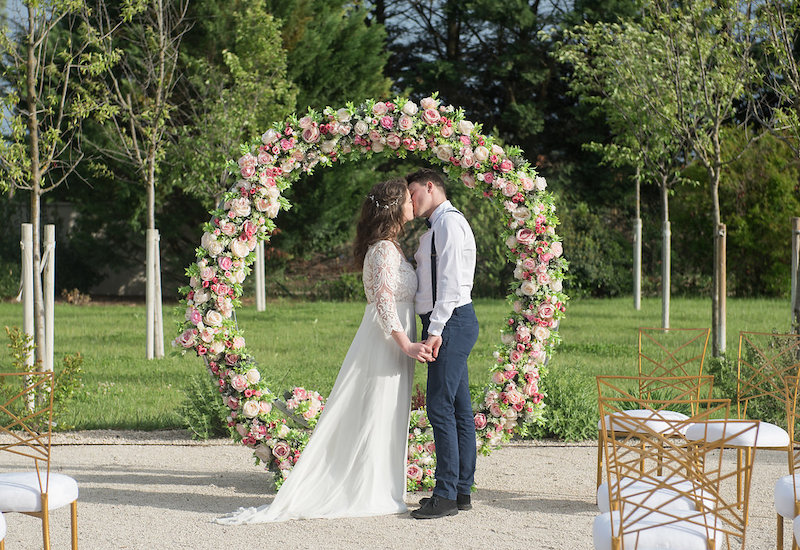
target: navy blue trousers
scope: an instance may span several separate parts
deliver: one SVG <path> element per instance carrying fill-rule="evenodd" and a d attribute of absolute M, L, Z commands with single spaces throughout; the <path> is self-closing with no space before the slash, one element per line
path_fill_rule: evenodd
<path fill-rule="evenodd" d="M 437 464 L 435 472 L 436 484 L 433 493 L 446 499 L 455 499 L 457 494 L 470 494 L 474 479 L 476 463 L 476 442 L 474 421 L 469 386 L 467 359 L 478 338 L 479 326 L 472 303 L 455 308 L 442 333 L 442 344 L 436 360 L 428 364 L 426 405 L 428 418 L 434 431 Z M 422 339 L 428 338 L 429 314 L 422 314 L 421 318 L 423 330 Z"/>

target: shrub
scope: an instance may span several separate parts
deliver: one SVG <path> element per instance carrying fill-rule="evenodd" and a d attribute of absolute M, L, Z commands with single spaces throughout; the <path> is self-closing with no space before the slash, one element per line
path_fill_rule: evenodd
<path fill-rule="evenodd" d="M 543 381 L 543 388 L 546 393 L 545 400 L 548 406 L 545 410 L 545 424 L 533 429 L 531 435 L 535 438 L 555 438 L 567 441 L 583 440 L 597 437 L 598 410 L 596 393 L 594 385 L 586 381 L 584 376 L 572 369 L 560 369 L 551 369 Z"/>
<path fill-rule="evenodd" d="M 218 390 L 207 373 L 202 372 L 192 376 L 184 389 L 184 399 L 180 408 L 180 414 L 185 419 L 186 427 L 191 433 L 194 440 L 206 440 L 216 437 L 230 437 L 230 430 L 226 421 L 228 410 L 220 399 Z"/>

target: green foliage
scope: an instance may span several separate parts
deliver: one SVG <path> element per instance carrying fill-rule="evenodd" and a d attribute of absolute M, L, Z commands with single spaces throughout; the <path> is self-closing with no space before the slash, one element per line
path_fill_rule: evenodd
<path fill-rule="evenodd" d="M 569 205 L 559 214 L 563 224 L 559 228 L 564 244 L 564 254 L 570 263 L 570 271 L 566 280 L 565 291 L 569 296 L 617 296 L 630 292 L 632 263 L 631 246 L 626 235 L 629 230 L 626 226 L 627 222 L 618 210 L 607 208 L 591 208 L 587 203 L 579 203 L 575 205 Z"/>
<path fill-rule="evenodd" d="M 0 300 L 10 298 L 17 295 L 19 288 L 20 279 L 19 266 L 18 262 L 8 262 L 0 259 Z"/>
<path fill-rule="evenodd" d="M 721 209 L 727 224 L 727 246 L 728 292 L 738 296 L 770 295 L 775 296 L 786 295 L 790 288 L 790 275 L 791 217 L 800 212 L 800 172 L 792 151 L 780 140 L 769 134 L 763 134 L 735 161 L 726 166 L 723 172 L 719 190 Z M 707 172 L 696 164 L 685 171 L 685 176 L 698 180 L 699 186 L 687 188 L 673 200 L 673 268 L 677 276 L 687 280 L 710 277 L 712 268 L 710 260 L 712 250 L 710 204 L 707 189 Z M 727 128 L 724 141 L 725 155 L 741 147 L 746 138 L 743 132 Z"/>
<path fill-rule="evenodd" d="M 334 279 L 319 281 L 312 292 L 313 298 L 317 300 L 338 301 L 363 301 L 364 297 L 364 288 L 361 273 L 354 273 L 343 273 Z"/>
<path fill-rule="evenodd" d="M 184 399 L 179 409 L 179 414 L 184 418 L 186 427 L 191 433 L 193 439 L 202 440 L 218 437 L 227 437 L 231 434 L 226 421 L 228 409 L 224 406 L 217 390 L 207 373 L 199 373 L 191 376 L 184 389 Z"/>
<path fill-rule="evenodd" d="M 75 398 L 82 394 L 83 358 L 79 352 L 73 355 L 63 356 L 61 369 L 56 370 L 53 388 L 53 429 L 60 431 L 74 429 L 74 426 L 67 424 L 63 419 L 68 417 Z M 8 347 L 11 366 L 13 372 L 32 372 L 36 367 L 32 369 L 27 364 L 27 358 L 33 354 L 34 346 L 32 338 L 17 327 L 10 328 L 6 325 L 5 329 L 9 340 Z M 0 394 L 5 401 L 14 396 L 21 389 L 7 381 L 3 381 L 0 385 Z M 34 401 L 34 410 L 41 406 L 46 397 L 40 393 Z M 22 406 L 24 401 L 18 401 L 17 405 Z"/>
<path fill-rule="evenodd" d="M 598 410 L 596 388 L 592 379 L 570 368 L 551 368 L 542 385 L 546 396 L 545 423 L 541 426 L 533 429 L 532 436 L 536 438 L 555 438 L 567 441 L 593 439 L 597 437 Z"/>

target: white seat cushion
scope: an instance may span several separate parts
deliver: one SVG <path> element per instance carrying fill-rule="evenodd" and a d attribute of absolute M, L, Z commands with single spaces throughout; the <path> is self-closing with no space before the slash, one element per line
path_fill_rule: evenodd
<path fill-rule="evenodd" d="M 628 503 L 636 503 L 643 504 L 651 508 L 665 507 L 671 510 L 695 510 L 695 502 L 691 499 L 683 496 L 679 497 L 676 492 L 665 488 L 654 489 L 654 481 L 626 478 L 621 481 L 622 489 L 622 495 Z M 610 512 L 608 483 L 604 482 L 597 488 L 597 505 L 601 512 Z M 693 492 L 691 482 L 677 477 L 670 485 L 675 487 L 679 491 L 687 493 Z M 665 476 L 654 476 L 659 480 L 666 480 Z"/>
<path fill-rule="evenodd" d="M 0 512 L 34 512 L 41 511 L 41 496 L 39 486 L 39 478 L 36 472 L 15 472 L 0 474 Z M 48 496 L 48 508 L 52 510 L 62 507 L 75 501 L 78 497 L 78 485 L 74 479 L 66 475 L 51 472 L 49 477 Z M 42 474 L 44 483 L 44 474 Z"/>
<path fill-rule="evenodd" d="M 4 517 L 1 512 L 0 515 L 0 540 L 4 540 L 6 534 L 7 528 L 6 522 Z"/>
<path fill-rule="evenodd" d="M 684 414 L 678 412 L 666 410 L 634 409 L 611 414 L 605 416 L 605 421 L 607 429 L 612 429 L 610 417 L 615 417 L 613 428 L 616 431 L 628 431 L 635 433 L 639 427 L 638 423 L 625 421 L 624 416 L 628 416 L 646 420 L 645 425 L 654 432 L 661 434 L 669 433 L 675 431 L 675 424 L 679 422 L 685 422 L 689 417 Z M 602 421 L 598 421 L 598 430 L 602 430 Z M 686 431 L 682 425 L 678 432 Z"/>
<path fill-rule="evenodd" d="M 800 498 L 800 473 L 793 475 L 788 475 L 781 478 L 776 481 L 774 491 L 774 506 L 777 513 L 783 517 L 790 519 L 794 518 L 795 491 L 793 485 L 793 480 L 797 484 L 798 498 Z"/>
<path fill-rule="evenodd" d="M 789 446 L 789 434 L 777 425 L 761 421 L 756 435 L 756 430 L 749 429 L 750 423 L 740 421 L 728 423 L 723 419 L 689 425 L 685 435 L 687 439 L 694 440 L 716 441 L 724 437 L 728 440 L 725 446 L 737 447 L 776 448 Z"/>
<path fill-rule="evenodd" d="M 793 523 L 793 529 L 795 540 L 796 540 L 800 541 L 800 516 L 794 518 Z"/>
<path fill-rule="evenodd" d="M 622 548 L 634 548 L 638 550 L 707 550 L 707 530 L 705 526 L 685 521 L 681 522 L 669 523 L 675 521 L 671 516 L 657 513 L 645 514 L 634 526 L 626 520 L 626 532 L 623 538 Z M 611 550 L 612 520 L 615 534 L 619 532 L 619 512 L 601 514 L 595 518 L 593 526 L 593 533 L 594 549 L 599 550 Z M 669 514 L 689 518 L 694 518 L 698 523 L 703 524 L 703 514 L 693 511 L 671 510 Z M 716 533 L 717 545 L 718 549 L 723 546 L 724 537 L 723 533 Z M 710 526 L 712 534 L 715 526 Z"/>

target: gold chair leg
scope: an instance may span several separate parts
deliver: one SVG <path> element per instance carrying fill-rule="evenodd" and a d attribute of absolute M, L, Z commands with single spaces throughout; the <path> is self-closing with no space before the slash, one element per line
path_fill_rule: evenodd
<path fill-rule="evenodd" d="M 737 499 L 737 508 L 742 509 L 743 505 L 742 498 L 742 480 L 741 476 L 742 468 L 742 457 L 743 451 L 740 447 L 737 451 L 737 491 L 736 495 Z"/>
<path fill-rule="evenodd" d="M 71 503 L 71 522 L 72 544 L 72 550 L 78 550 L 78 536 L 77 513 L 77 500 Z"/>
<path fill-rule="evenodd" d="M 41 495 L 41 513 L 43 540 L 43 546 L 44 550 L 51 550 L 50 542 L 49 521 L 48 495 L 45 493 Z"/>
<path fill-rule="evenodd" d="M 5 550 L 5 544 L 4 539 L 2 540 L 0 540 L 0 550 Z"/>
<path fill-rule="evenodd" d="M 602 482 L 602 472 L 603 450 L 603 441 L 602 437 L 598 434 L 597 460 L 596 487 L 598 489 Z"/>
<path fill-rule="evenodd" d="M 777 518 L 776 538 L 777 540 L 777 550 L 783 550 L 784 525 L 783 517 L 779 514 L 776 514 Z"/>

